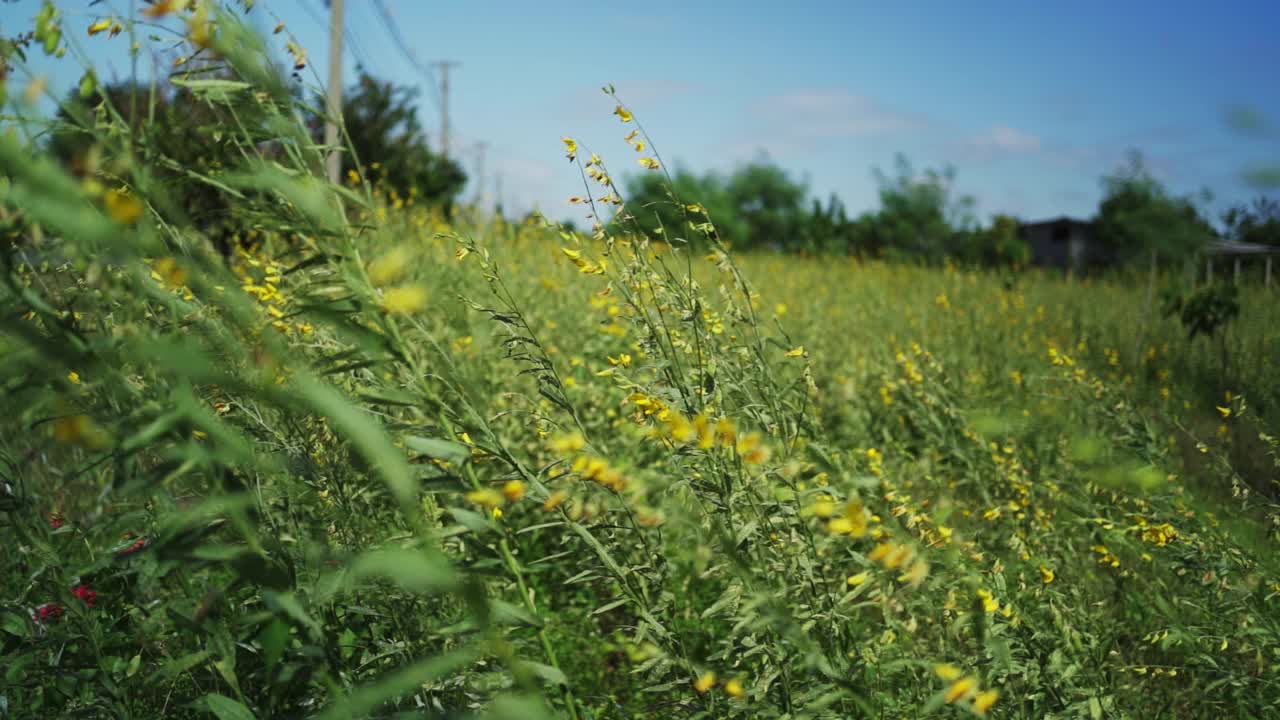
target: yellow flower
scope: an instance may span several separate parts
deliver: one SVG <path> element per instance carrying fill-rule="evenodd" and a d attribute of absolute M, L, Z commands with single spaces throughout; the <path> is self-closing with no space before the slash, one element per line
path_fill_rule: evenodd
<path fill-rule="evenodd" d="M 585 441 L 581 434 L 575 432 L 569 434 L 561 435 L 551 440 L 548 444 L 549 448 L 553 451 L 561 454 L 574 452 L 582 450 L 585 446 Z"/>
<path fill-rule="evenodd" d="M 519 480 L 510 480 L 503 485 L 502 492 L 505 499 L 509 502 L 516 502 L 522 499 L 526 491 L 526 484 Z"/>
<path fill-rule="evenodd" d="M 762 435 L 758 432 L 753 432 L 739 437 L 735 447 L 739 456 L 746 464 L 761 464 L 768 460 L 770 453 L 768 448 L 763 444 Z"/>
<path fill-rule="evenodd" d="M 180 0 L 157 0 L 148 7 L 142 10 L 142 14 L 154 19 L 159 18 L 177 11 L 181 5 Z"/>
<path fill-rule="evenodd" d="M 659 163 L 655 158 L 647 157 L 639 159 L 639 164 L 646 169 L 655 170 L 661 168 Z"/>
<path fill-rule="evenodd" d="M 709 420 L 705 415 L 699 414 L 694 419 L 694 427 L 697 437 L 697 445 L 700 450 L 708 450 L 715 446 L 715 436 Z"/>
<path fill-rule="evenodd" d="M 88 29 L 88 36 L 94 36 L 104 31 L 108 30 L 111 24 L 111 21 L 107 19 L 103 19 L 91 24 Z"/>
<path fill-rule="evenodd" d="M 715 673 L 709 671 L 702 674 L 694 683 L 694 689 L 699 693 L 706 693 L 715 685 L 716 679 Z"/>
<path fill-rule="evenodd" d="M 631 113 L 621 105 L 618 105 L 613 112 L 613 114 L 617 115 L 623 123 L 627 123 L 632 121 L 633 117 Z"/>
<path fill-rule="evenodd" d="M 133 197 L 117 190 L 111 190 L 104 196 L 104 206 L 109 217 L 116 222 L 125 225 L 131 225 L 137 222 L 143 211 L 141 203 Z"/>
<path fill-rule="evenodd" d="M 973 701 L 973 709 L 976 714 L 980 715 L 984 715 L 996 701 L 999 695 L 997 690 L 992 689 L 981 692 L 976 695 Z"/>
<path fill-rule="evenodd" d="M 850 576 L 847 579 L 847 584 L 854 587 L 864 584 L 868 579 L 868 573 L 864 571 Z"/>
<path fill-rule="evenodd" d="M 153 264 L 153 268 L 157 276 L 171 287 L 180 287 L 185 285 L 187 277 L 185 271 L 180 268 L 174 259 L 166 257 L 158 260 Z"/>
<path fill-rule="evenodd" d="M 867 531 L 867 513 L 861 502 L 855 499 L 846 502 L 844 515 L 833 519 L 828 523 L 828 528 L 832 533 L 850 536 L 854 538 L 861 538 L 865 536 Z"/>
<path fill-rule="evenodd" d="M 568 497 L 568 493 L 563 490 L 556 490 L 548 496 L 547 500 L 543 504 L 543 510 L 548 512 L 553 510 L 560 506 Z"/>
<path fill-rule="evenodd" d="M 966 676 L 952 683 L 946 691 L 944 695 L 944 699 L 946 703 L 953 703 L 967 697 L 975 691 L 977 687 L 977 680 L 971 676 Z"/>
<path fill-rule="evenodd" d="M 1039 569 L 1043 583 L 1047 585 L 1053 582 L 1056 577 L 1055 572 L 1043 565 L 1040 565 Z"/>
<path fill-rule="evenodd" d="M 1221 415 L 1224 419 L 1229 418 L 1232 412 L 1230 408 L 1226 407 L 1219 406 L 1215 406 L 1217 410 Z"/>
<path fill-rule="evenodd" d="M 192 16 L 187 20 L 189 40 L 198 47 L 207 49 L 212 46 L 213 38 L 213 25 L 209 19 L 209 9 L 207 3 L 200 2 Z"/>
<path fill-rule="evenodd" d="M 979 589 L 977 592 L 978 597 L 981 599 L 984 612 L 989 614 L 997 611 L 1000 607 L 999 603 L 993 596 L 991 592 L 985 589 Z"/>
<path fill-rule="evenodd" d="M 716 421 L 715 432 L 716 440 L 723 446 L 727 446 L 735 444 L 737 435 L 735 426 L 732 420 L 726 417 L 722 417 Z"/>
<path fill-rule="evenodd" d="M 466 492 L 465 499 L 469 502 L 491 509 L 499 507 L 503 504 L 504 500 L 503 494 L 490 488 L 482 488 Z"/>
<path fill-rule="evenodd" d="M 797 358 L 804 357 L 806 353 L 803 346 L 799 346 L 795 348 L 786 352 L 785 356 L 789 358 Z"/>
<path fill-rule="evenodd" d="M 948 663 L 940 663 L 934 666 L 935 674 L 942 680 L 946 682 L 952 682 L 961 677 L 963 673 L 959 668 L 952 664 Z"/>
<path fill-rule="evenodd" d="M 411 259 L 411 253 L 405 246 L 399 246 L 384 254 L 370 263 L 368 267 L 368 275 L 370 282 L 377 286 L 384 286 L 400 278 L 404 272 Z"/>
<path fill-rule="evenodd" d="M 71 370 L 67 375 L 67 379 L 73 384 L 77 385 L 81 384 L 81 379 L 77 372 Z"/>
<path fill-rule="evenodd" d="M 917 558 L 903 575 L 899 576 L 899 581 L 907 583 L 913 587 L 919 586 L 929 574 L 929 564 L 922 558 Z"/>
<path fill-rule="evenodd" d="M 576 141 L 568 137 L 562 137 L 562 142 L 564 143 L 566 150 L 566 157 L 572 162 L 576 157 L 578 147 Z"/>
<path fill-rule="evenodd" d="M 424 288 L 414 285 L 407 285 L 386 290 L 383 295 L 381 306 L 388 314 L 410 314 L 419 312 L 425 308 L 428 294 Z"/>
<path fill-rule="evenodd" d="M 725 692 L 730 696 L 736 699 L 742 699 L 745 695 L 745 691 L 741 683 L 738 679 L 734 678 L 726 682 L 724 688 Z"/>
<path fill-rule="evenodd" d="M 61 443 L 78 445 L 89 450 L 103 450 L 111 446 L 112 440 L 111 435 L 86 415 L 73 415 L 59 418 L 53 424 L 53 431 L 54 439 Z"/>

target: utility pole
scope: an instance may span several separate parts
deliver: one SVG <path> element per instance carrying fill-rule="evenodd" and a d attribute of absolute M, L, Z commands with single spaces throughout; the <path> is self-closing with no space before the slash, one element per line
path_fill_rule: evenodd
<path fill-rule="evenodd" d="M 442 60 L 431 63 L 435 67 L 441 68 L 441 138 L 442 156 L 447 160 L 450 153 L 449 95 L 450 89 L 449 72 L 451 68 L 459 66 L 461 62 Z"/>
<path fill-rule="evenodd" d="M 484 201 L 484 187 L 485 183 L 484 166 L 485 153 L 488 143 L 481 141 L 475 142 L 475 148 L 477 156 L 476 163 L 476 193 L 475 202 L 477 209 L 481 208 Z"/>
<path fill-rule="evenodd" d="M 503 202 L 503 177 L 500 169 L 496 174 L 495 181 L 495 190 L 496 202 L 495 206 L 496 212 L 500 215 L 504 213 Z M 1268 286 L 1269 282 L 1270 258 L 1268 258 Z"/>
<path fill-rule="evenodd" d="M 332 148 L 326 160 L 328 180 L 335 184 L 340 182 L 341 157 L 337 149 L 339 138 L 339 125 L 342 115 L 342 51 L 344 0 L 329 0 L 330 13 L 329 64 L 329 75 L 328 79 L 325 136 L 325 146 Z"/>

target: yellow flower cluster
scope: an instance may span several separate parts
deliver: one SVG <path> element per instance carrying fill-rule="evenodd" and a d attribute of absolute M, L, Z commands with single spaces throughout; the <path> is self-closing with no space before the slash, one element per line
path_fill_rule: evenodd
<path fill-rule="evenodd" d="M 867 555 L 867 559 L 880 565 L 886 570 L 891 571 L 905 567 L 905 571 L 898 579 L 916 586 L 927 577 L 929 568 L 927 563 L 923 558 L 917 557 L 915 548 L 905 543 L 884 542 L 879 544 Z"/>
<path fill-rule="evenodd" d="M 1146 526 L 1142 531 L 1142 539 L 1146 542 L 1162 547 L 1176 539 L 1179 533 L 1174 527 L 1167 523 L 1153 526 Z"/>
<path fill-rule="evenodd" d="M 607 271 L 607 262 L 603 258 L 597 263 L 593 263 L 583 258 L 581 252 L 574 249 L 562 247 L 561 251 L 583 274 L 589 274 L 604 275 Z"/>
<path fill-rule="evenodd" d="M 770 452 L 763 442 L 763 436 L 758 432 L 739 434 L 732 420 L 722 416 L 713 423 L 707 415 L 699 414 L 691 420 L 668 406 L 659 398 L 636 391 L 627 398 L 627 402 L 637 408 L 634 417 L 638 422 L 655 421 L 655 435 L 678 444 L 695 444 L 700 450 L 709 450 L 715 447 L 733 447 L 745 463 L 756 464 L 766 462 Z"/>
<path fill-rule="evenodd" d="M 500 490 L 489 488 L 480 488 L 472 490 L 466 493 L 465 497 L 467 501 L 490 510 L 497 510 L 507 503 L 515 503 L 522 499 L 526 493 L 527 487 L 524 482 L 517 480 L 510 480 L 505 483 Z"/>
<path fill-rule="evenodd" d="M 233 267 L 234 272 L 240 277 L 242 290 L 256 299 L 260 310 L 270 318 L 270 324 L 281 332 L 289 333 L 295 330 L 307 335 L 313 331 L 313 327 L 305 322 L 292 325 L 284 321 L 289 300 L 279 287 L 282 282 L 284 270 L 283 266 L 271 259 L 263 259 L 242 248 L 238 248 L 237 262 Z"/>
<path fill-rule="evenodd" d="M 977 715 L 982 716 L 993 706 L 1000 694 L 995 689 L 981 690 L 978 679 L 971 675 L 966 675 L 957 667 L 948 663 L 943 663 L 935 666 L 935 673 L 940 679 L 949 684 L 943 694 L 943 700 L 948 704 L 966 703 L 966 707 Z"/>
<path fill-rule="evenodd" d="M 703 673 L 694 681 L 693 686 L 696 692 L 700 694 L 704 694 L 710 691 L 717 683 L 717 676 L 715 672 L 709 671 Z M 746 693 L 745 689 L 741 681 L 736 678 L 732 678 L 724 683 L 723 688 L 726 694 L 735 699 L 741 699 L 745 697 Z"/>
<path fill-rule="evenodd" d="M 1096 545 L 1091 548 L 1098 556 L 1098 560 L 1099 564 L 1113 568 L 1118 568 L 1120 565 L 1120 559 L 1112 553 L 1105 545 Z"/>

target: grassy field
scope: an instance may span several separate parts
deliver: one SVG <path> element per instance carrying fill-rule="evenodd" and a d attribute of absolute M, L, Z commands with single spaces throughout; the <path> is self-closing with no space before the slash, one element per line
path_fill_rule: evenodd
<path fill-rule="evenodd" d="M 15 133 L 0 139 L 5 232 L 0 324 L 0 497 L 9 560 L 0 566 L 0 717 L 160 717 L 822 718 L 1165 718 L 1266 717 L 1280 711 L 1280 585 L 1276 548 L 1280 334 L 1265 312 L 1276 296 L 1246 287 L 1240 316 L 1221 337 L 1192 339 L 1149 298 L 1145 277 L 1096 280 L 763 254 L 737 256 L 719 244 L 693 198 L 685 198 L 694 245 L 657 243 L 615 224 L 585 235 L 543 222 L 440 215 L 359 179 L 339 190 L 313 178 L 320 159 L 302 129 L 286 125 L 270 163 L 245 129 L 243 165 L 216 177 L 230 197 L 239 246 L 225 259 L 169 202 L 144 159 L 105 165 L 90 179 L 72 177 Z M 201 86 L 212 104 L 247 97 L 286 120 L 293 98 L 252 60 L 253 41 L 228 20 L 216 43 L 246 84 Z"/>

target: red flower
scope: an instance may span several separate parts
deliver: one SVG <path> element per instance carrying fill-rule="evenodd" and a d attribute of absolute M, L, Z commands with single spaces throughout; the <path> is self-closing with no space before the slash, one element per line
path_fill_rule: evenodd
<path fill-rule="evenodd" d="M 62 617 L 64 610 L 63 606 L 56 602 L 54 603 L 47 603 L 36 608 L 35 613 L 35 620 L 42 623 L 55 621 Z"/>
<path fill-rule="evenodd" d="M 147 544 L 147 539 L 142 537 L 133 542 L 130 546 L 116 553 L 116 557 L 122 557 L 130 555 L 143 549 Z M 125 538 L 131 537 L 133 533 L 128 533 Z"/>
<path fill-rule="evenodd" d="M 48 515 L 48 521 L 51 528 L 55 530 L 60 528 L 64 523 L 65 518 L 63 514 L 59 512 L 53 512 Z"/>
<path fill-rule="evenodd" d="M 96 591 L 92 590 L 86 585 L 79 585 L 72 589 L 72 593 L 88 607 L 93 609 L 96 598 Z"/>

